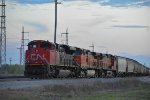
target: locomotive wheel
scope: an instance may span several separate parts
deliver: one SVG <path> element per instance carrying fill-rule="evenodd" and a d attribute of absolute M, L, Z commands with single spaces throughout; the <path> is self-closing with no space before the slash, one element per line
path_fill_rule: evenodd
<path fill-rule="evenodd" d="M 87 77 L 87 70 L 84 70 L 85 77 Z"/>
<path fill-rule="evenodd" d="M 53 72 L 53 77 L 56 78 L 57 78 L 57 77 L 59 74 L 59 70 L 58 69 L 54 69 Z"/>
<path fill-rule="evenodd" d="M 113 71 L 113 73 L 112 77 L 117 77 L 117 75 L 116 71 Z"/>
<path fill-rule="evenodd" d="M 100 69 L 101 70 L 97 70 L 97 74 L 98 78 L 101 78 L 102 76 L 102 70 Z"/>
<path fill-rule="evenodd" d="M 107 75 L 107 70 L 102 70 L 102 78 L 105 78 Z"/>
<path fill-rule="evenodd" d="M 49 78 L 57 78 L 58 74 L 59 74 L 59 70 L 55 68 L 48 66 L 50 67 L 47 67 L 46 77 Z"/>
<path fill-rule="evenodd" d="M 80 72 L 80 77 L 87 77 L 87 70 L 86 69 L 82 69 Z"/>
<path fill-rule="evenodd" d="M 80 77 L 81 73 L 81 72 L 80 68 L 75 68 L 75 76 L 76 78 Z"/>

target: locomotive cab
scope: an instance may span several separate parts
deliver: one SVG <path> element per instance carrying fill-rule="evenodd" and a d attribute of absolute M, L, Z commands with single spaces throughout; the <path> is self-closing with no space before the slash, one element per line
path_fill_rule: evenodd
<path fill-rule="evenodd" d="M 80 66 L 82 66 L 80 67 L 84 69 L 87 68 L 89 66 L 88 63 L 89 59 L 88 58 L 88 54 L 89 50 L 78 48 L 76 46 L 76 50 L 74 55 L 74 59 L 76 63 Z"/>
<path fill-rule="evenodd" d="M 28 45 L 28 50 L 26 52 L 26 64 L 30 63 L 31 64 L 41 64 L 45 65 L 50 64 L 48 65 L 55 64 L 55 52 L 56 54 L 55 50 L 56 48 L 55 44 L 52 43 L 48 41 L 36 40 L 35 41 L 31 41 Z"/>
<path fill-rule="evenodd" d="M 90 65 L 93 67 L 97 67 L 98 63 L 97 65 L 97 57 L 96 52 L 91 52 L 92 63 L 91 61 L 92 64 Z"/>
<path fill-rule="evenodd" d="M 67 66 L 65 67 L 70 66 L 74 66 L 73 61 L 73 55 L 76 49 L 74 47 L 62 44 L 61 43 L 58 47 L 59 55 L 59 60 L 60 58 L 59 63 L 59 65 L 63 66 Z"/>

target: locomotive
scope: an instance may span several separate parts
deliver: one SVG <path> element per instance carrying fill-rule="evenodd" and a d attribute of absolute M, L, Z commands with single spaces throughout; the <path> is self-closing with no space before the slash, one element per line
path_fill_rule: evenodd
<path fill-rule="evenodd" d="M 110 54 L 106 54 L 94 52 L 92 52 L 89 50 L 77 47 L 69 46 L 69 45 L 53 43 L 48 41 L 42 40 L 34 40 L 28 43 L 28 49 L 26 50 L 25 57 L 25 69 L 24 74 L 26 77 L 35 78 L 39 78 L 68 77 L 110 77 L 123 76 L 121 77 L 128 76 L 132 76 L 149 75 L 150 73 L 150 69 L 147 67 L 132 59 L 127 58 L 118 56 L 115 56 Z"/>

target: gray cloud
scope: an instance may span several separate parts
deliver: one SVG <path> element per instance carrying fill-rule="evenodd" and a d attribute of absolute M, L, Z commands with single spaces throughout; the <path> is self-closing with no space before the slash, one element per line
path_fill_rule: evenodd
<path fill-rule="evenodd" d="M 35 28 L 37 31 L 42 32 L 48 32 L 48 30 L 49 30 L 47 25 L 41 23 L 29 21 L 31 22 L 28 21 L 25 21 L 24 24 L 29 25 L 31 27 Z"/>
<path fill-rule="evenodd" d="M 124 28 L 148 28 L 148 26 L 136 25 L 114 25 L 110 27 Z"/>
<path fill-rule="evenodd" d="M 150 38 L 149 30 L 145 29 L 149 26 L 150 18 L 150 7 L 139 7 L 141 8 L 134 7 L 122 8 L 106 6 L 102 6 L 97 3 L 90 2 L 81 0 L 83 1 L 66 2 L 58 6 L 58 22 L 57 39 L 57 43 L 61 43 L 61 37 L 60 33 L 65 32 L 66 27 L 69 27 L 69 45 L 76 46 L 89 49 L 89 45 L 93 42 L 95 46 L 95 51 L 100 52 L 104 52 L 108 51 L 113 54 L 119 54 L 119 52 L 126 52 L 130 54 L 146 55 L 150 55 L 150 47 L 149 45 L 150 41 L 149 36 Z M 46 40 L 53 41 L 54 21 L 54 3 L 41 4 L 37 4 L 23 5 L 17 3 L 17 6 L 11 4 L 7 4 L 7 31 L 7 37 L 12 37 L 12 33 L 17 40 L 21 40 L 21 28 L 25 23 L 25 30 L 31 33 L 30 35 L 30 40 L 41 39 Z M 10 44 L 13 40 L 11 40 L 6 43 Z M 81 10 L 77 8 L 84 8 Z M 14 9 L 10 9 L 13 7 Z"/>

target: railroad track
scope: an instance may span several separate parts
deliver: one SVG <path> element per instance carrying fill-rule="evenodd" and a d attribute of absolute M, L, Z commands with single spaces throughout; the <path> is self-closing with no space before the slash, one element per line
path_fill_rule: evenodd
<path fill-rule="evenodd" d="M 50 78 L 46 79 L 38 78 L 28 78 L 24 76 L 17 76 L 13 75 L 15 76 L 0 76 L 0 82 L 14 81 L 32 81 L 45 80 L 67 80 L 65 79 L 70 80 L 70 79 L 72 80 L 85 79 L 83 78 L 87 79 L 91 79 L 89 78 L 93 79 L 95 77 L 77 77 L 79 78 L 73 77 L 64 77 Z M 109 77 L 105 77 L 106 78 L 111 78 Z M 99 79 L 100 79 L 100 78 L 99 77 Z M 104 77 L 103 77 L 103 78 L 104 78 Z"/>
<path fill-rule="evenodd" d="M 122 77 L 114 77 L 116 78 L 112 77 L 103 77 L 99 78 L 89 77 L 77 77 L 79 78 L 71 77 L 63 77 L 51 78 L 47 79 L 35 78 L 28 78 L 24 76 L 18 76 L 12 75 L 14 76 L 0 76 L 0 82 L 14 81 L 34 81 L 47 80 L 67 80 L 65 79 L 70 80 L 71 79 L 72 80 L 85 79 L 83 78 L 87 79 L 91 79 L 89 78 L 94 79 L 111 79 L 124 78 Z M 139 77 L 134 77 L 137 78 Z M 149 77 L 148 75 L 147 77 Z"/>
<path fill-rule="evenodd" d="M 11 81 L 21 81 L 32 80 L 29 78 L 24 77 L 26 76 L 17 76 L 13 75 L 15 76 L 0 76 L 0 82 Z"/>
<path fill-rule="evenodd" d="M 0 79 L 4 79 L 13 78 L 27 78 L 24 76 L 0 76 Z"/>

